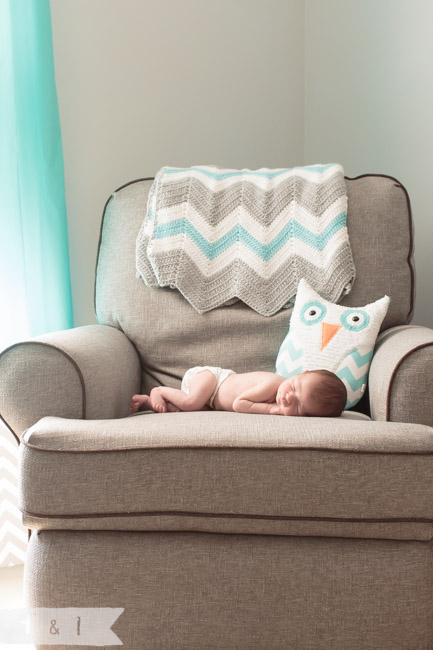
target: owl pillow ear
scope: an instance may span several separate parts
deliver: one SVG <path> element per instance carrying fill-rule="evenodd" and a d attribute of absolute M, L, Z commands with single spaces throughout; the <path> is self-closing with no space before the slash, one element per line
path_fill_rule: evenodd
<path fill-rule="evenodd" d="M 326 369 L 336 374 L 345 384 L 347 392 L 346 408 L 351 408 L 361 399 L 366 387 L 369 368 L 378 332 L 387 312 L 390 300 L 387 295 L 375 302 L 362 307 L 350 308 L 325 301 L 302 279 L 299 284 L 295 303 L 290 323 L 290 329 L 279 350 L 276 363 L 276 373 L 287 378 L 305 370 Z"/>

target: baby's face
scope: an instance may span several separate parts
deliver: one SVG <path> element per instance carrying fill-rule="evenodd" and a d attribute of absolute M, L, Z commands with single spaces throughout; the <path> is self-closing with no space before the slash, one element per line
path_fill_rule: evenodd
<path fill-rule="evenodd" d="M 279 387 L 277 392 L 276 401 L 284 415 L 299 416 L 311 416 L 318 415 L 317 403 L 312 397 L 312 389 L 320 381 L 320 377 L 312 373 L 305 372 L 293 376 L 283 382 Z"/>

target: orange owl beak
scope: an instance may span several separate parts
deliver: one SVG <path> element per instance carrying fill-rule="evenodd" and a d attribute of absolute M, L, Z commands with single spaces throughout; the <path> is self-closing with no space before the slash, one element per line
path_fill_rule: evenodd
<path fill-rule="evenodd" d="M 322 324 L 322 344 L 321 349 L 322 351 L 339 330 L 343 326 L 339 325 L 331 324 L 324 322 Z"/>

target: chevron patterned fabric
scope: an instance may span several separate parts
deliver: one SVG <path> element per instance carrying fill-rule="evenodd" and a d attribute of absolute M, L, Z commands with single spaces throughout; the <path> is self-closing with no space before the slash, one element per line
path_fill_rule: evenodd
<path fill-rule="evenodd" d="M 158 172 L 149 194 L 146 217 L 138 235 L 136 249 L 137 277 L 142 277 L 147 286 L 169 286 L 180 291 L 200 314 L 237 299 L 241 300 L 262 315 L 271 316 L 294 299 L 299 279 L 304 277 L 328 300 L 337 301 L 351 289 L 355 276 L 355 270 L 346 226 L 347 200 L 343 169 L 338 163 L 285 169 L 234 170 L 203 166 L 183 169 L 164 167 Z"/>
<path fill-rule="evenodd" d="M 18 501 L 18 446 L 11 433 L 0 423 L 0 568 L 24 563 L 27 547 L 28 531 L 22 524 Z"/>

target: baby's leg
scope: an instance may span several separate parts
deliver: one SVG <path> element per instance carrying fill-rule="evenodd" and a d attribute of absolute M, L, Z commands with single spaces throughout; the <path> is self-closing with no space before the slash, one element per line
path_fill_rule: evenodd
<path fill-rule="evenodd" d="M 167 412 L 180 412 L 180 409 L 171 403 L 172 402 L 166 401 L 167 408 Z"/>
<path fill-rule="evenodd" d="M 203 370 L 192 378 L 189 389 L 188 402 L 189 407 L 188 410 L 212 410 L 207 404 L 215 390 L 217 383 L 217 377 L 209 370 Z"/>
<path fill-rule="evenodd" d="M 193 377 L 190 384 L 189 393 L 187 395 L 184 391 L 168 387 L 158 387 L 153 389 L 150 394 L 153 409 L 159 412 L 165 412 L 167 409 L 167 400 L 176 407 L 183 411 L 197 411 L 202 409 L 211 396 L 216 386 L 217 380 L 214 374 L 208 370 L 203 370 Z"/>

